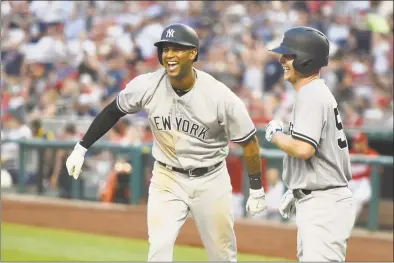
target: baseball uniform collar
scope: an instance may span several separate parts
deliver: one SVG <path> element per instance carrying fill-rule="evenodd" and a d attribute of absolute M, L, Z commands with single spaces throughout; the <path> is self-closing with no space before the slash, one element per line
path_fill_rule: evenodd
<path fill-rule="evenodd" d="M 314 79 L 309 82 L 300 88 L 300 90 L 301 90 L 307 87 L 314 85 L 320 86 L 325 85 L 325 80 L 321 78 L 316 78 L 318 79 Z"/>

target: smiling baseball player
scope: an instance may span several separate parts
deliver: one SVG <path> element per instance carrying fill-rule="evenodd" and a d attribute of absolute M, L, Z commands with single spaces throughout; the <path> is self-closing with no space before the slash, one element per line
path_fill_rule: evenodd
<path fill-rule="evenodd" d="M 289 136 L 282 132 L 282 125 L 279 121 L 271 120 L 266 129 L 266 139 L 276 145 L 287 154 L 283 161 L 283 181 L 289 189 L 282 198 L 280 212 L 286 219 L 296 206 L 296 222 L 298 229 L 297 243 L 298 257 L 300 261 L 344 261 L 346 256 L 347 243 L 354 225 L 355 217 L 355 211 L 352 194 L 347 186 L 351 177 L 350 160 L 348 147 L 336 100 L 325 83 L 320 77 L 320 68 L 328 65 L 329 43 L 325 35 L 316 29 L 305 27 L 295 27 L 286 32 L 280 46 L 270 51 L 281 54 L 280 61 L 285 71 L 283 78 L 293 84 L 296 91 L 296 98 L 293 106 L 292 119 L 289 128 Z"/>
<path fill-rule="evenodd" d="M 229 150 L 228 145 L 229 141 L 241 144 L 244 152 L 244 158 L 250 181 L 250 194 L 246 208 L 252 215 L 260 212 L 266 208 L 265 195 L 261 180 L 261 162 L 259 145 L 255 135 L 256 129 L 243 103 L 230 89 L 210 75 L 194 68 L 192 63 L 198 59 L 199 38 L 192 28 L 182 24 L 172 24 L 165 28 L 159 41 L 155 45 L 158 49 L 158 60 L 165 67 L 154 72 L 141 75 L 130 81 L 124 90 L 119 93 L 116 100 L 106 107 L 93 121 L 84 137 L 75 147 L 68 159 L 66 165 L 70 175 L 78 179 L 87 149 L 102 136 L 125 114 L 132 114 L 142 110 L 147 113 L 154 138 L 152 154 L 156 160 L 149 190 L 147 213 L 149 241 L 150 245 L 148 261 L 172 261 L 174 243 L 183 224 L 190 212 L 193 217 L 210 260 L 237 261 L 237 251 L 236 240 L 233 228 L 234 223 L 232 207 L 232 188 L 225 162 Z"/>

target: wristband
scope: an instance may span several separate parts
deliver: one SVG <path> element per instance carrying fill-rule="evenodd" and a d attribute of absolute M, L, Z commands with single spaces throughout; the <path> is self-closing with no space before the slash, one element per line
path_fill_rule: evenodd
<path fill-rule="evenodd" d="M 258 190 L 262 188 L 262 176 L 260 172 L 259 174 L 249 175 L 250 188 L 254 190 Z"/>
<path fill-rule="evenodd" d="M 80 140 L 78 144 L 84 148 L 86 149 L 90 148 L 91 145 L 89 145 L 86 143 L 87 142 L 82 139 L 81 142 Z"/>
<path fill-rule="evenodd" d="M 85 155 L 88 150 L 88 149 L 84 147 L 84 146 L 80 144 L 80 142 L 76 144 L 74 148 L 75 151 L 77 151 L 83 155 Z"/>

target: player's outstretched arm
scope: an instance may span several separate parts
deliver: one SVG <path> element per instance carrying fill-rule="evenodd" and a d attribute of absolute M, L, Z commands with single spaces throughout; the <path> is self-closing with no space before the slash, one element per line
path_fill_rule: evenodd
<path fill-rule="evenodd" d="M 252 216 L 264 210 L 267 206 L 264 189 L 262 186 L 262 169 L 260 152 L 260 148 L 257 136 L 255 135 L 245 142 L 241 143 L 243 150 L 243 156 L 249 177 L 250 187 L 250 194 L 247 202 L 246 209 Z"/>
<path fill-rule="evenodd" d="M 99 139 L 110 130 L 125 113 L 118 108 L 116 100 L 114 100 L 101 111 L 95 118 L 80 142 L 75 145 L 74 149 L 66 161 L 66 165 L 69 175 L 74 177 L 74 179 L 77 179 L 81 172 L 82 166 L 84 161 L 84 157 L 88 149 Z"/>

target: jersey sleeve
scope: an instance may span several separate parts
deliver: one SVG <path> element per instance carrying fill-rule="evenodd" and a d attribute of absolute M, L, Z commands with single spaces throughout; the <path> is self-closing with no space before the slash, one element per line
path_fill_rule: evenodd
<path fill-rule="evenodd" d="M 237 143 L 243 142 L 247 140 L 254 135 L 257 131 L 253 122 L 244 104 L 241 99 L 231 92 L 225 102 L 224 107 L 224 122 L 226 133 L 230 141 Z"/>
<path fill-rule="evenodd" d="M 304 96 L 307 94 L 299 94 L 302 95 L 298 98 L 297 103 L 295 110 L 295 116 L 293 129 L 292 133 L 292 137 L 306 142 L 312 145 L 316 150 L 318 147 L 321 136 L 322 131 L 324 124 L 324 105 L 323 103 L 313 99 L 313 96 Z"/>
<path fill-rule="evenodd" d="M 140 75 L 131 80 L 126 86 L 123 90 L 118 93 L 116 100 L 118 108 L 124 113 L 127 114 L 139 112 L 142 108 L 144 104 L 144 97 L 146 94 L 147 88 L 149 84 L 148 79 L 146 75 Z"/>

